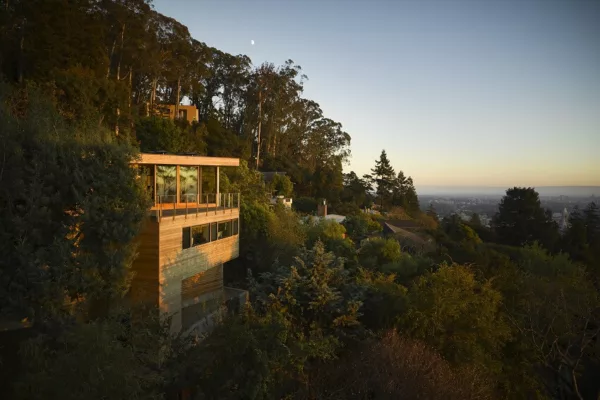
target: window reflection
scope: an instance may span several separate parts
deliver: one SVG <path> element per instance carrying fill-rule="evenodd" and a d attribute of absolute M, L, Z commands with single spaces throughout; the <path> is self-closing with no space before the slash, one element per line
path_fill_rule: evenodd
<path fill-rule="evenodd" d="M 147 194 L 153 203 L 155 202 L 154 189 L 154 165 L 140 165 L 138 170 Z"/>
<path fill-rule="evenodd" d="M 202 166 L 202 187 L 203 201 L 206 202 L 206 195 L 209 194 L 209 202 L 215 202 L 215 198 L 214 194 L 216 193 L 216 173 L 217 167 L 210 167 Z"/>
<path fill-rule="evenodd" d="M 187 202 L 197 202 L 198 186 L 198 167 L 180 166 L 180 202 L 184 203 Z"/>
<path fill-rule="evenodd" d="M 156 179 L 157 201 L 164 203 L 172 203 L 176 202 L 177 187 L 176 180 L 176 166 L 158 165 L 156 169 Z"/>
<path fill-rule="evenodd" d="M 232 236 L 232 221 L 224 221 L 218 223 L 218 239 L 220 239 Z"/>
<path fill-rule="evenodd" d="M 209 225 L 207 224 L 205 225 L 193 226 L 191 231 L 192 237 L 192 241 L 191 246 L 195 246 L 210 242 L 209 231 Z"/>
<path fill-rule="evenodd" d="M 183 228 L 182 233 L 183 233 L 182 244 L 183 249 L 185 249 L 211 242 L 239 234 L 239 219 L 234 219 L 215 223 L 213 223 Z"/>

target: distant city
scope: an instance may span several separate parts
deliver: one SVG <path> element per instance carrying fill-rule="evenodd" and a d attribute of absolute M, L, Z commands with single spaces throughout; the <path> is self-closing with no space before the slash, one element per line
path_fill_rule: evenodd
<path fill-rule="evenodd" d="M 419 199 L 423 210 L 432 203 L 440 218 L 455 213 L 465 220 L 469 220 L 474 213 L 479 214 L 482 224 L 489 226 L 492 218 L 498 209 L 498 205 L 507 188 L 498 188 L 486 187 L 482 188 L 470 187 L 421 187 L 419 191 Z M 540 187 L 536 189 L 540 195 L 542 206 L 552 212 L 553 218 L 561 228 L 565 226 L 569 215 L 576 206 L 582 209 L 591 202 L 598 202 L 600 198 L 600 187 L 594 186 L 584 187 Z"/>

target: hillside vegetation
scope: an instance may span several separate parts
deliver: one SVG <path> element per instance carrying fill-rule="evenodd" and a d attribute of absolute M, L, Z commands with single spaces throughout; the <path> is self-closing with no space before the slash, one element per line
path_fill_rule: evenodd
<path fill-rule="evenodd" d="M 509 188 L 490 228 L 452 216 L 439 220 L 434 208 L 420 203 L 411 177 L 391 166 L 396 156 L 383 150 L 369 175 L 342 174 L 351 139 L 339 123 L 324 116 L 316 102 L 303 98 L 303 72 L 295 63 L 252 65 L 248 56 L 227 54 L 190 37 L 187 27 L 154 11 L 147 0 L 13 0 L 5 2 L 0 17 L 0 65 L 3 81 L 0 90 L 0 312 L 2 327 L 20 325 L 0 340 L 1 398 L 36 399 L 193 399 L 587 399 L 598 398 L 598 334 L 600 330 L 600 213 L 594 203 L 572 213 L 569 228 L 560 233 L 533 188 Z M 201 339 L 169 335 L 168 322 L 126 302 L 136 238 L 148 206 L 148 196 L 129 164 L 140 151 L 160 150 L 240 157 L 240 168 L 221 171 L 222 191 L 241 192 L 240 257 L 224 267 L 227 283 L 249 290 L 251 303 L 241 311 L 228 313 L 212 332 Z M 164 120 L 151 113 L 161 104 L 177 104 L 185 97 L 200 110 L 198 122 Z M 347 216 L 343 224 L 315 218 L 316 203 L 325 198 L 332 212 Z M 295 197 L 296 210 L 268 203 L 271 192 Z M 283 171 L 288 174 L 267 186 L 259 170 Z M 393 233 L 382 228 L 385 220 L 403 230 Z"/>

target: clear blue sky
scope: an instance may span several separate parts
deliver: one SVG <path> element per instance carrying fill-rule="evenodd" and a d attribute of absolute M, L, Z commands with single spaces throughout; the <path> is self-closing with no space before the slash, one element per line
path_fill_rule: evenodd
<path fill-rule="evenodd" d="M 390 0 L 154 0 L 156 10 L 188 25 L 193 37 L 229 53 L 249 55 L 256 66 L 267 60 L 279 64 L 290 58 L 302 67 L 309 79 L 305 86 L 305 96 L 318 102 L 327 116 L 342 123 L 352 138 L 352 157 L 345 169 L 367 174 L 384 147 L 394 167 L 413 177 L 417 188 L 432 185 L 493 186 L 600 185 L 600 1 L 566 0 L 472 0 L 468 1 Z"/>

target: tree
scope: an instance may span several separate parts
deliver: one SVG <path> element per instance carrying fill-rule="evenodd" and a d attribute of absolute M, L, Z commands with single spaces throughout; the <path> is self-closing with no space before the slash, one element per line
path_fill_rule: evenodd
<path fill-rule="evenodd" d="M 453 240 L 457 242 L 460 242 L 465 245 L 470 246 L 476 245 L 482 243 L 482 242 L 477 233 L 469 226 L 462 221 L 458 215 L 453 214 L 442 219 L 441 226 L 444 232 Z"/>
<path fill-rule="evenodd" d="M 273 177 L 273 181 L 271 183 L 271 189 L 273 193 L 277 196 L 283 196 L 287 198 L 291 196 L 293 191 L 293 184 L 290 179 L 290 178 L 284 175 L 277 174 Z"/>
<path fill-rule="evenodd" d="M 558 228 L 551 218 L 551 213 L 542 209 L 538 193 L 532 188 L 519 188 L 515 187 L 507 190 L 499 205 L 499 210 L 494 217 L 493 222 L 494 228 L 498 236 L 499 241 L 505 244 L 519 246 L 526 244 L 531 244 L 535 241 L 538 241 L 549 249 L 553 249 L 558 237 Z"/>
<path fill-rule="evenodd" d="M 471 216 L 470 221 L 469 220 L 470 225 L 476 227 L 480 227 L 482 224 L 479 216 L 477 213 L 473 213 Z"/>
<path fill-rule="evenodd" d="M 331 253 L 326 252 L 323 244 L 318 240 L 311 250 L 303 249 L 292 265 L 280 264 L 276 266 L 273 272 L 261 274 L 260 281 L 251 281 L 251 292 L 255 298 L 256 307 L 258 311 L 278 310 L 297 327 L 298 333 L 321 340 L 333 340 L 336 344 L 342 337 L 358 337 L 363 334 L 359 320 L 362 294 L 360 286 L 355 283 L 350 274 L 344 267 L 344 260 Z"/>
<path fill-rule="evenodd" d="M 341 196 L 341 201 L 343 202 L 356 204 L 359 208 L 370 207 L 372 202 L 370 193 L 372 189 L 368 176 L 360 178 L 352 171 L 349 173 L 344 175 L 344 187 Z"/>
<path fill-rule="evenodd" d="M 569 213 L 569 223 L 567 228 L 563 235 L 561 243 L 562 243 L 561 248 L 569 254 L 574 259 L 578 261 L 588 261 L 589 248 L 588 233 L 585 218 L 577 206 Z"/>
<path fill-rule="evenodd" d="M 366 342 L 335 363 L 324 363 L 318 366 L 311 381 L 310 395 L 300 395 L 295 398 L 344 399 L 444 399 L 493 399 L 493 387 L 477 367 L 459 368 L 451 366 L 437 353 L 424 343 L 402 336 L 395 330 L 384 331 L 381 338 Z"/>
<path fill-rule="evenodd" d="M 408 294 L 408 311 L 401 316 L 399 325 L 407 335 L 433 345 L 450 363 L 466 365 L 473 363 L 482 367 L 490 373 L 497 373 L 500 367 L 497 361 L 504 344 L 510 336 L 510 330 L 501 312 L 502 295 L 492 287 L 491 282 L 479 283 L 473 273 L 467 267 L 459 265 L 442 265 L 437 271 L 420 277 L 410 288 Z"/>
<path fill-rule="evenodd" d="M 346 229 L 346 231 L 351 239 L 356 242 L 360 242 L 363 238 L 364 239 L 368 236 L 382 231 L 382 228 L 380 224 L 368 215 L 364 213 L 359 213 L 359 214 L 350 216 L 346 216 L 343 224 Z"/>
<path fill-rule="evenodd" d="M 563 254 L 553 256 L 539 246 L 533 246 L 521 250 L 518 261 L 519 271 L 504 287 L 507 309 L 510 323 L 517 335 L 514 340 L 526 347 L 524 365 L 530 365 L 543 369 L 546 373 L 539 377 L 546 387 L 548 393 L 563 392 L 570 397 L 583 398 L 579 382 L 584 364 L 597 359 L 596 346 L 596 339 L 600 329 L 597 313 L 600 302 L 597 291 L 584 268 L 574 264 Z"/>
<path fill-rule="evenodd" d="M 206 134 L 201 125 L 195 124 L 191 126 L 185 121 L 175 121 L 154 116 L 141 119 L 136 126 L 136 136 L 140 143 L 141 150 L 145 152 L 158 151 L 165 151 L 171 153 L 195 153 L 199 155 L 205 154 L 206 150 L 206 145 L 203 140 Z"/>
<path fill-rule="evenodd" d="M 587 237 L 590 243 L 596 243 L 600 238 L 600 212 L 595 202 L 590 202 L 583 212 L 583 215 L 585 223 Z"/>
<path fill-rule="evenodd" d="M 400 245 L 395 239 L 373 238 L 365 239 L 361 244 L 358 255 L 361 265 L 366 268 L 376 270 L 382 266 L 399 260 L 402 254 Z"/>
<path fill-rule="evenodd" d="M 26 91 L 28 102 L 4 86 L 0 91 L 3 104 L 23 106 L 21 119 L 16 117 L 5 106 L 0 109 L 5 164 L 0 175 L 0 246 L 3 256 L 0 266 L 0 312 L 4 315 L 33 320 L 35 324 L 43 325 L 73 312 L 72 307 L 91 317 L 106 314 L 111 303 L 116 303 L 126 293 L 130 276 L 129 269 L 135 255 L 134 239 L 138 233 L 148 205 L 148 198 L 130 163 L 137 155 L 136 149 L 125 142 L 116 140 L 109 132 L 98 128 L 95 122 L 87 126 L 85 120 L 75 126 L 65 123 L 38 91 Z"/>
<path fill-rule="evenodd" d="M 376 193 L 379 199 L 381 208 L 382 207 L 389 205 L 392 198 L 392 194 L 394 186 L 395 176 L 395 172 L 388 159 L 385 150 L 382 150 L 379 160 L 376 160 L 375 166 L 371 171 L 372 180 L 376 187 Z"/>
<path fill-rule="evenodd" d="M 393 183 L 392 196 L 392 204 L 404 208 L 406 212 L 414 216 L 420 211 L 418 197 L 411 177 L 406 178 L 402 170 L 400 171 Z"/>
<path fill-rule="evenodd" d="M 301 197 L 294 199 L 292 206 L 298 212 L 306 214 L 315 214 L 317 210 L 317 201 L 315 198 L 307 197 Z"/>
<path fill-rule="evenodd" d="M 436 223 L 439 223 L 439 217 L 432 203 L 430 203 L 428 208 L 426 212 L 426 215 L 430 216 Z"/>
<path fill-rule="evenodd" d="M 164 390 L 175 363 L 171 363 L 184 349 L 179 338 L 170 338 L 168 323 L 148 316 L 142 319 L 134 317 L 132 313 L 121 312 L 111 315 L 108 319 L 70 326 L 56 337 L 41 335 L 26 342 L 21 349 L 24 366 L 24 372 L 16 384 L 14 391 L 17 399 L 46 399 L 51 398 L 74 399 L 101 399 L 112 398 L 159 399 L 163 397 Z M 153 310 L 154 314 L 158 316 L 158 310 Z"/>

